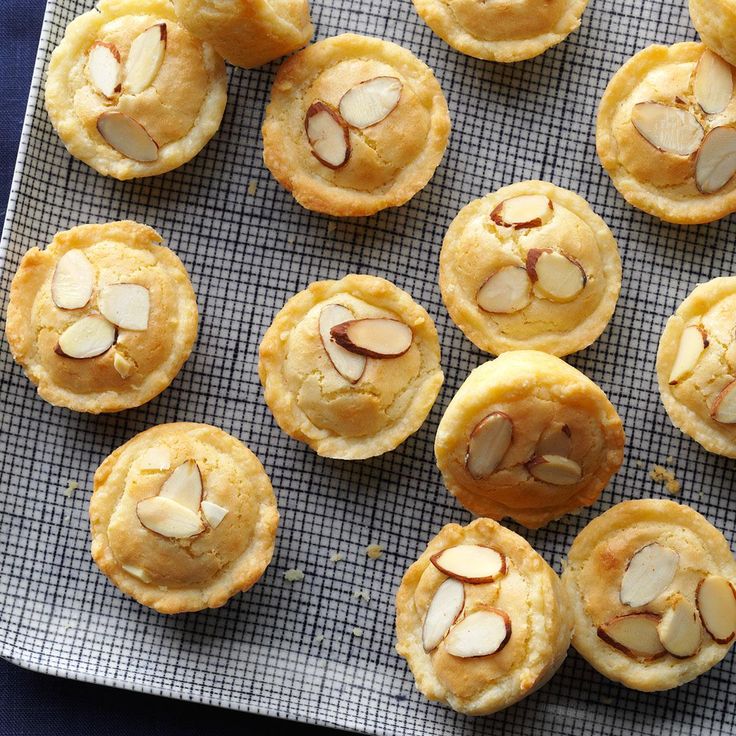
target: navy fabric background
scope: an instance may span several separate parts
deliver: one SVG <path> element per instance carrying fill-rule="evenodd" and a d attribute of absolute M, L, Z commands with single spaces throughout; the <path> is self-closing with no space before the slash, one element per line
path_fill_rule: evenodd
<path fill-rule="evenodd" d="M 305 735 L 339 733 L 327 730 L 203 706 L 74 682 L 29 672 L 0 659 L 0 736 L 115 736 L 134 733 L 138 736 L 187 736 L 191 734 L 216 734 L 237 731 L 256 734 L 275 729 L 284 734 Z M 0 108 L 0 215 L 4 218 L 46 0 L 0 0 L 0 89 L 3 93 Z"/>

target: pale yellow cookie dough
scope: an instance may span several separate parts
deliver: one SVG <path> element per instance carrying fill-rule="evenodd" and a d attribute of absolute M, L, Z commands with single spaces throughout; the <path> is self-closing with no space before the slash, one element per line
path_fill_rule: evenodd
<path fill-rule="evenodd" d="M 454 710 L 470 715 L 483 715 L 493 713 L 522 700 L 547 682 L 565 659 L 572 635 L 572 614 L 566 593 L 557 575 L 525 539 L 489 519 L 478 519 L 464 527 L 456 524 L 446 525 L 405 573 L 397 595 L 397 650 L 407 661 L 420 691 L 431 700 L 449 704 Z M 494 549 L 503 558 L 503 569 L 489 582 L 475 582 L 459 579 L 453 576 L 464 572 L 465 561 L 456 559 L 450 575 L 441 572 L 431 559 L 446 549 L 465 555 L 469 547 L 477 551 L 477 546 Z M 470 617 L 491 607 L 508 618 L 507 639 L 496 652 L 479 656 L 458 656 L 457 644 L 482 647 L 487 639 Z M 433 603 L 438 616 L 438 588 L 450 585 L 459 591 L 460 600 L 446 624 L 439 627 L 433 639 L 429 641 L 427 617 Z"/>
<path fill-rule="evenodd" d="M 429 314 L 406 293 L 384 279 L 365 275 L 350 275 L 340 280 L 315 282 L 289 300 L 276 316 L 263 338 L 259 353 L 259 375 L 265 391 L 265 400 L 281 428 L 291 436 L 306 443 L 320 455 L 342 459 L 363 459 L 384 453 L 396 447 L 421 426 L 434 403 L 443 381 L 437 332 Z M 411 345 L 401 356 L 388 358 L 364 357 L 360 375 L 347 378 L 336 369 L 320 334 L 320 322 L 323 311 L 329 305 L 340 305 L 345 311 L 345 321 L 384 318 L 397 321 L 411 330 Z M 351 354 L 345 358 L 360 361 L 359 355 Z M 335 345 L 327 332 L 326 342 Z"/>
<path fill-rule="evenodd" d="M 665 221 L 684 224 L 706 223 L 719 219 L 736 210 L 736 158 L 733 153 L 736 148 L 736 97 L 733 93 L 733 68 L 699 43 L 678 43 L 671 46 L 653 45 L 639 52 L 622 66 L 609 83 L 601 101 L 597 121 L 597 150 L 601 161 L 619 191 L 630 204 Z"/>
<path fill-rule="evenodd" d="M 601 674 L 634 689 L 648 692 L 670 689 L 692 680 L 718 663 L 728 654 L 736 627 L 736 562 L 723 535 L 695 510 L 668 500 L 646 499 L 619 503 L 589 523 L 578 535 L 569 551 L 562 578 L 569 595 L 575 618 L 573 646 Z M 731 639 L 721 644 L 708 632 L 712 629 L 717 638 L 725 638 L 731 628 Z"/>
<path fill-rule="evenodd" d="M 526 181 L 507 186 L 465 206 L 450 225 L 441 249 L 439 279 L 443 299 L 453 320 L 477 347 L 496 355 L 512 349 L 535 349 L 561 356 L 580 350 L 592 343 L 605 328 L 614 310 L 621 286 L 621 262 L 614 236 L 605 223 L 580 196 L 543 181 Z M 510 223 L 502 218 L 506 205 L 519 207 L 520 211 Z M 547 270 L 536 269 L 537 258 L 541 255 L 552 260 Z"/>
<path fill-rule="evenodd" d="M 34 247 L 25 254 L 13 279 L 7 313 L 6 334 L 14 357 L 38 389 L 39 396 L 53 404 L 89 413 L 113 412 L 141 405 L 155 397 L 170 384 L 190 354 L 197 333 L 198 315 L 196 300 L 189 277 L 179 258 L 161 243 L 163 238 L 150 227 L 129 221 L 84 225 L 58 233 L 44 251 Z M 99 350 L 88 350 L 94 357 L 71 357 L 58 350 L 69 338 L 68 329 L 90 318 L 99 332 Z M 126 285 L 121 298 L 139 305 L 134 316 L 143 320 L 140 324 L 127 321 L 114 300 L 120 285 Z M 70 308 L 64 291 L 54 292 L 58 283 L 65 284 L 66 293 L 85 292 L 78 304 L 86 298 L 85 304 Z M 59 274 L 67 270 L 67 279 L 60 279 L 56 269 L 64 258 Z"/>
<path fill-rule="evenodd" d="M 436 460 L 446 486 L 462 505 L 475 514 L 498 519 L 509 517 L 530 528 L 537 528 L 575 509 L 593 504 L 623 461 L 624 435 L 620 418 L 602 390 L 582 373 L 558 358 L 541 352 L 522 350 L 508 352 L 472 371 L 448 405 L 438 427 L 435 443 Z"/>
<path fill-rule="evenodd" d="M 80 16 L 70 23 L 61 42 L 52 54 L 46 84 L 46 106 L 52 123 L 70 153 L 104 175 L 125 179 L 152 176 L 172 170 L 192 159 L 218 130 L 226 104 L 227 82 L 224 62 L 209 44 L 200 41 L 179 24 L 169 0 L 100 0 L 96 8 Z"/>
<path fill-rule="evenodd" d="M 192 34 L 211 44 L 220 55 L 231 64 L 246 68 L 257 67 L 304 47 L 313 36 L 314 30 L 310 17 L 308 0 L 220 0 L 173 0 L 178 19 Z"/>
<path fill-rule="evenodd" d="M 406 49 L 387 41 L 351 33 L 322 40 L 289 58 L 278 71 L 263 124 L 264 162 L 278 181 L 306 208 L 338 216 L 365 216 L 406 202 L 427 184 L 441 160 L 447 144 L 450 128 L 448 107 L 439 84 L 429 68 Z"/>
<path fill-rule="evenodd" d="M 673 423 L 709 451 L 736 459 L 736 276 L 717 278 L 696 287 L 669 319 L 660 340 L 657 356 L 657 374 L 660 393 L 666 410 Z"/>
<path fill-rule="evenodd" d="M 736 66 L 736 2 L 732 0 L 689 0 L 689 9 L 692 22 L 699 34 L 703 43 L 731 64 Z"/>
<path fill-rule="evenodd" d="M 502 62 L 515 62 L 535 57 L 563 40 L 580 26 L 581 18 L 589 0 L 546 0 L 540 3 L 535 0 L 453 0 L 413 0 L 416 10 L 433 31 L 454 48 L 461 52 L 480 59 Z"/>
<path fill-rule="evenodd" d="M 250 588 L 256 583 L 271 560 L 279 515 L 270 480 L 255 455 L 241 442 L 220 429 L 206 424 L 175 423 L 156 426 L 139 434 L 113 452 L 96 470 L 90 508 L 93 558 L 104 574 L 124 593 L 162 613 L 177 613 L 221 606 L 236 593 Z M 184 471 L 186 480 L 177 484 L 179 495 L 173 494 L 170 479 Z"/>

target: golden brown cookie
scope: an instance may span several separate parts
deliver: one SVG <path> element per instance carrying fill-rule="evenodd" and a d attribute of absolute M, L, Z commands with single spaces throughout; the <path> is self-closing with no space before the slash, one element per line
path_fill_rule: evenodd
<path fill-rule="evenodd" d="M 573 646 L 601 674 L 636 690 L 657 691 L 676 687 L 695 678 L 721 661 L 730 650 L 736 630 L 736 561 L 723 535 L 695 510 L 668 500 L 648 499 L 619 503 L 589 523 L 578 535 L 569 551 L 562 579 L 570 597 L 575 617 Z"/>
<path fill-rule="evenodd" d="M 193 158 L 213 136 L 219 127 L 226 104 L 227 84 L 224 62 L 212 48 L 192 35 L 177 21 L 172 4 L 166 0 L 100 0 L 96 8 L 76 18 L 67 28 L 63 39 L 52 55 L 46 85 L 46 106 L 52 123 L 70 153 L 101 173 L 119 179 L 153 176 L 172 170 Z"/>
<path fill-rule="evenodd" d="M 408 662 L 419 690 L 429 699 L 449 704 L 454 710 L 471 715 L 491 714 L 516 703 L 546 683 L 565 659 L 572 635 L 572 614 L 566 593 L 557 575 L 525 539 L 489 519 L 478 519 L 464 527 L 453 523 L 445 526 L 405 574 L 397 595 L 397 650 Z"/>
<path fill-rule="evenodd" d="M 429 68 L 406 49 L 387 41 L 353 34 L 345 34 L 315 43 L 287 60 L 278 71 L 263 125 L 264 161 L 276 179 L 307 209 L 342 216 L 370 215 L 385 208 L 402 205 L 426 185 L 441 160 L 448 141 L 450 123 L 447 105 L 439 84 Z"/>
<path fill-rule="evenodd" d="M 272 558 L 278 518 L 276 502 L 269 478 L 257 458 L 244 444 L 222 430 L 205 424 L 176 423 L 159 425 L 137 435 L 107 457 L 95 473 L 90 509 L 93 558 L 102 571 L 120 590 L 161 613 L 177 613 L 221 606 L 236 593 L 250 588 L 257 582 Z"/>
<path fill-rule="evenodd" d="M 508 352 L 472 371 L 448 405 L 438 427 L 435 443 L 436 460 L 446 486 L 463 506 L 475 514 L 500 519 L 508 516 L 530 528 L 537 528 L 575 509 L 593 504 L 623 461 L 624 435 L 620 418 L 602 390 L 582 373 L 558 358 L 541 352 L 521 350 Z"/>
<path fill-rule="evenodd" d="M 736 100 L 733 83 L 733 68 L 700 43 L 678 43 L 671 46 L 651 46 L 635 54 L 611 79 L 602 98 L 597 119 L 597 150 L 602 163 L 616 187 L 629 203 L 668 222 L 691 224 L 712 222 L 736 210 Z"/>
<path fill-rule="evenodd" d="M 195 296 L 187 272 L 178 257 L 161 243 L 163 238 L 150 227 L 129 221 L 80 226 L 58 233 L 44 251 L 32 247 L 24 256 L 12 281 L 5 331 L 14 357 L 38 389 L 39 396 L 53 404 L 89 413 L 113 412 L 141 405 L 155 397 L 171 383 L 190 354 L 197 333 L 198 315 Z"/>
<path fill-rule="evenodd" d="M 736 66 L 736 2 L 732 0 L 689 0 L 689 9 L 692 22 L 699 34 L 704 44 L 731 64 Z"/>
<path fill-rule="evenodd" d="M 614 236 L 603 220 L 594 213 L 584 198 L 543 181 L 526 181 L 507 186 L 465 206 L 452 222 L 444 240 L 440 258 L 439 280 L 443 299 L 453 320 L 473 343 L 494 355 L 513 349 L 535 349 L 561 356 L 587 347 L 605 328 L 614 310 L 621 286 L 621 262 Z"/>
<path fill-rule="evenodd" d="M 320 455 L 342 459 L 362 459 L 382 454 L 396 447 L 421 426 L 434 403 L 443 381 L 438 335 L 430 315 L 406 293 L 384 279 L 365 275 L 350 275 L 338 281 L 318 281 L 288 300 L 264 335 L 260 348 L 259 375 L 265 390 L 265 400 L 281 428 L 291 436 L 306 443 Z"/>

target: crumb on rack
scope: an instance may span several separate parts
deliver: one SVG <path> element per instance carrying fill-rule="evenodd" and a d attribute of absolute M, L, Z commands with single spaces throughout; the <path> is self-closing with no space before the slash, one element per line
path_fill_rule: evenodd
<path fill-rule="evenodd" d="M 384 549 L 381 545 L 375 544 L 369 544 L 365 549 L 366 555 L 370 558 L 375 560 L 381 557 Z"/>
<path fill-rule="evenodd" d="M 249 183 L 248 188 L 248 194 L 253 197 L 256 193 L 257 189 L 257 181 L 252 179 Z"/>
<path fill-rule="evenodd" d="M 353 597 L 356 599 L 361 599 L 367 602 L 371 599 L 368 591 L 364 589 L 360 589 L 353 592 Z"/>
<path fill-rule="evenodd" d="M 318 634 L 315 638 L 315 643 L 321 644 L 322 643 L 326 640 L 326 638 L 324 634 Z"/>
<path fill-rule="evenodd" d="M 361 637 L 363 633 L 363 629 L 359 627 L 353 627 L 352 632 L 353 636 L 357 637 Z"/>
<path fill-rule="evenodd" d="M 332 222 L 329 222 L 327 227 L 327 231 L 329 234 L 334 233 L 337 228 L 337 224 L 333 221 L 331 221 Z"/>
<path fill-rule="evenodd" d="M 284 574 L 284 579 L 290 582 L 298 582 L 303 580 L 305 576 L 303 570 L 296 568 L 287 570 Z"/>
<path fill-rule="evenodd" d="M 68 499 L 72 495 L 73 491 L 77 489 L 79 486 L 77 482 L 73 480 L 69 480 L 66 490 L 65 489 L 64 494 Z"/>
<path fill-rule="evenodd" d="M 296 241 L 296 234 L 292 233 L 287 237 L 287 243 L 291 245 L 295 243 Z"/>
<path fill-rule="evenodd" d="M 344 554 L 340 552 L 335 552 L 337 553 L 332 553 L 329 558 L 331 562 L 335 563 L 340 562 L 345 560 L 345 558 Z"/>
<path fill-rule="evenodd" d="M 649 473 L 649 477 L 655 482 L 664 484 L 666 491 L 672 495 L 677 495 L 681 489 L 681 484 L 679 480 L 677 480 L 673 472 L 665 467 L 660 465 L 653 465 Z"/>
<path fill-rule="evenodd" d="M 641 460 L 637 460 L 635 463 L 637 468 L 642 469 L 644 469 L 646 466 L 645 462 Z"/>

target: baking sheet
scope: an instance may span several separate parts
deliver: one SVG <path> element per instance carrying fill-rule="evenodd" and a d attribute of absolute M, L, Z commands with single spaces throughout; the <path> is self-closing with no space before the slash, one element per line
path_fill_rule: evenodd
<path fill-rule="evenodd" d="M 696 283 L 735 271 L 733 219 L 694 229 L 662 223 L 624 204 L 598 163 L 594 145 L 594 112 L 606 82 L 627 57 L 651 43 L 696 39 L 684 2 L 591 0 L 580 31 L 536 60 L 507 66 L 474 60 L 451 49 L 418 18 L 409 0 L 312 0 L 318 39 L 352 30 L 406 45 L 434 69 L 448 98 L 454 128 L 446 157 L 429 185 L 406 206 L 366 219 L 337 220 L 301 209 L 261 164 L 260 123 L 277 64 L 250 71 L 231 68 L 228 105 L 220 132 L 197 158 L 175 172 L 149 180 L 120 182 L 104 178 L 67 154 L 43 111 L 42 83 L 48 58 L 70 19 L 91 7 L 85 1 L 49 0 L 1 249 L 3 306 L 20 257 L 30 246 L 47 244 L 55 232 L 83 223 L 131 218 L 155 227 L 186 263 L 198 296 L 202 327 L 193 354 L 171 387 L 148 405 L 115 416 L 84 416 L 42 402 L 2 344 L 0 582 L 0 655 L 42 672 L 304 721 L 381 734 L 661 734 L 734 734 L 734 653 L 711 672 L 672 692 L 648 695 L 627 690 L 598 676 L 574 651 L 549 685 L 517 706 L 489 718 L 471 719 L 424 700 L 394 648 L 393 599 L 402 573 L 444 523 L 471 520 L 445 491 L 433 461 L 432 442 L 441 413 L 470 370 L 486 359 L 449 320 L 437 287 L 438 254 L 444 232 L 457 211 L 470 200 L 516 180 L 540 177 L 580 193 L 609 224 L 618 238 L 624 265 L 623 292 L 611 324 L 595 345 L 568 360 L 604 387 L 624 420 L 628 440 L 625 465 L 594 508 L 531 533 L 516 526 L 556 569 L 575 534 L 592 518 L 622 499 L 667 495 L 646 476 L 653 462 L 667 464 L 684 484 L 680 499 L 707 516 L 735 544 L 734 462 L 707 453 L 671 426 L 658 398 L 653 367 L 657 341 L 666 319 Z M 272 478 L 282 516 L 274 560 L 259 584 L 221 609 L 173 617 L 160 616 L 125 597 L 98 572 L 90 559 L 87 510 L 94 469 L 107 454 L 135 434 L 157 423 L 186 420 L 213 423 L 243 439 L 257 453 Z M 257 346 L 271 319 L 287 298 L 316 279 L 340 277 L 354 271 L 390 278 L 427 308 L 439 327 L 446 384 L 422 430 L 392 453 L 364 462 L 327 461 L 280 432 L 264 403 L 257 375 Z M 386 547 L 380 560 L 369 559 L 363 550 L 373 542 Z M 285 582 L 285 570 L 302 568 L 303 582 Z M 340 551 L 346 561 L 329 562 Z M 65 492 L 72 479 L 80 488 Z"/>

